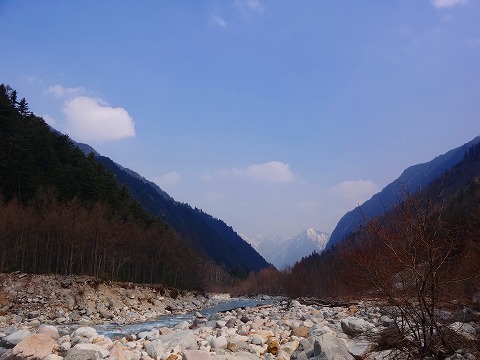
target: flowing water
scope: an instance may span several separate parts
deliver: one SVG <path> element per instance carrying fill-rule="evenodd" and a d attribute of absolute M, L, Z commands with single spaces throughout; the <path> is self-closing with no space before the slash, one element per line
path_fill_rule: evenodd
<path fill-rule="evenodd" d="M 99 325 L 95 326 L 98 333 L 110 337 L 114 337 L 132 333 L 137 334 L 143 331 L 148 331 L 154 328 L 165 327 L 172 327 L 181 322 L 190 320 L 194 317 L 196 312 L 189 312 L 189 313 L 178 315 L 164 315 L 153 321 L 144 322 L 126 325 L 110 324 Z M 264 300 L 240 298 L 233 298 L 209 308 L 197 311 L 204 316 L 209 316 L 219 312 L 222 312 L 239 308 L 252 307 L 259 305 L 272 303 L 274 300 Z"/>

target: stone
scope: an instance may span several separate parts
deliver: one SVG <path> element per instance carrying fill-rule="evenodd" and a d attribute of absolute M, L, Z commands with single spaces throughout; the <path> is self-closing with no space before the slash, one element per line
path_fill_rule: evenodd
<path fill-rule="evenodd" d="M 6 348 L 12 348 L 22 341 L 33 334 L 30 331 L 26 330 L 18 330 L 7 336 L 2 339 L 2 342 Z"/>
<path fill-rule="evenodd" d="M 354 357 L 350 354 L 348 352 L 346 344 L 344 340 L 338 338 L 330 333 L 328 333 L 321 336 L 315 340 L 314 347 L 314 356 L 320 359 L 333 360 L 354 360 Z"/>
<path fill-rule="evenodd" d="M 265 342 L 265 340 L 261 335 L 257 334 L 252 334 L 250 337 L 250 342 L 255 345 L 263 345 Z"/>
<path fill-rule="evenodd" d="M 75 305 L 75 300 L 72 296 L 68 295 L 65 300 L 65 306 L 66 306 L 68 310 L 72 311 L 74 309 Z"/>
<path fill-rule="evenodd" d="M 98 311 L 101 316 L 102 317 L 106 319 L 113 319 L 114 317 L 114 316 L 113 312 L 108 310 L 102 309 Z"/>
<path fill-rule="evenodd" d="M 472 340 L 475 339 L 476 331 L 476 330 L 473 326 L 468 323 L 456 322 L 455 322 L 448 326 L 456 332 L 465 337 Z"/>
<path fill-rule="evenodd" d="M 56 354 L 51 354 L 49 355 L 42 360 L 62 360 L 64 359 L 60 356 Z"/>
<path fill-rule="evenodd" d="M 267 352 L 273 354 L 273 355 L 277 355 L 280 349 L 280 345 L 278 341 L 279 340 L 273 340 L 269 342 L 267 348 Z"/>
<path fill-rule="evenodd" d="M 215 324 L 215 327 L 220 329 L 226 326 L 226 321 L 221 320 L 217 320 Z"/>
<path fill-rule="evenodd" d="M 281 350 L 288 354 L 289 356 L 293 354 L 298 347 L 299 345 L 299 341 L 295 340 L 294 340 L 281 345 Z"/>
<path fill-rule="evenodd" d="M 295 328 L 291 331 L 291 335 L 304 338 L 308 337 L 310 329 L 307 327 L 302 325 Z"/>
<path fill-rule="evenodd" d="M 58 330 L 55 326 L 49 325 L 43 325 L 45 326 L 41 326 L 37 332 L 37 334 L 44 334 L 54 340 L 58 340 L 60 337 Z"/>
<path fill-rule="evenodd" d="M 357 306 L 355 305 L 350 305 L 348 309 L 348 314 L 351 316 L 355 315 L 359 310 Z"/>
<path fill-rule="evenodd" d="M 23 359 L 42 359 L 53 353 L 52 352 L 55 345 L 55 341 L 48 336 L 44 334 L 36 334 L 26 338 L 20 342 L 13 348 L 12 352 L 15 357 Z"/>
<path fill-rule="evenodd" d="M 134 358 L 134 354 L 131 349 L 122 345 L 118 343 L 115 343 L 111 349 L 109 353 L 109 358 L 113 360 L 131 360 Z"/>
<path fill-rule="evenodd" d="M 149 357 L 156 359 L 157 357 L 161 357 L 164 352 L 164 347 L 161 341 L 157 339 L 149 343 L 144 346 L 145 350 Z"/>
<path fill-rule="evenodd" d="M 94 324 L 92 320 L 85 318 L 81 318 L 78 322 L 79 325 L 82 326 L 90 326 Z"/>
<path fill-rule="evenodd" d="M 187 321 L 183 321 L 179 323 L 174 326 L 174 329 L 179 330 L 184 330 L 189 329 L 190 325 L 191 324 Z"/>
<path fill-rule="evenodd" d="M 348 335 L 354 336 L 362 333 L 374 327 L 374 325 L 369 323 L 366 321 L 362 319 L 353 317 L 348 317 L 346 318 L 341 320 L 341 327 L 344 333 Z"/>
<path fill-rule="evenodd" d="M 239 351 L 239 347 L 237 343 L 235 342 L 229 341 L 227 344 L 227 350 L 232 351 L 230 352 L 235 352 Z"/>
<path fill-rule="evenodd" d="M 348 347 L 348 351 L 355 359 L 359 360 L 364 359 L 365 355 L 373 350 L 374 346 L 375 345 L 371 342 L 365 341 L 359 341 L 361 342 L 357 342 L 352 345 Z"/>
<path fill-rule="evenodd" d="M 198 350 L 187 350 L 183 352 L 182 360 L 210 360 L 211 358 L 209 353 L 204 351 Z"/>
<path fill-rule="evenodd" d="M 89 343 L 79 343 L 69 350 L 68 350 L 66 358 L 71 353 L 81 352 L 85 351 L 86 352 L 92 352 L 96 353 L 97 358 L 101 359 L 106 357 L 109 355 L 109 351 L 105 349 L 98 345 Z"/>
<path fill-rule="evenodd" d="M 97 351 L 93 350 L 82 350 L 73 348 L 69 350 L 68 349 L 67 353 L 63 359 L 64 360 L 99 360 L 103 359 L 102 355 Z"/>
<path fill-rule="evenodd" d="M 220 336 L 215 338 L 210 341 L 210 345 L 212 349 L 226 349 L 228 344 L 227 339 L 225 336 Z"/>
<path fill-rule="evenodd" d="M 94 328 L 90 327 L 80 327 L 72 333 L 72 337 L 83 337 L 89 339 L 95 337 L 99 336 L 98 335 L 97 331 Z"/>

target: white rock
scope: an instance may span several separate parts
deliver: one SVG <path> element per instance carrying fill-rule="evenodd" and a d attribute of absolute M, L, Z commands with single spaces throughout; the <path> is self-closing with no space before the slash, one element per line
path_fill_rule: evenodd
<path fill-rule="evenodd" d="M 362 319 L 354 317 L 348 317 L 346 318 L 341 320 L 341 327 L 345 334 L 353 336 L 360 334 L 374 327 L 374 325 Z"/>
<path fill-rule="evenodd" d="M 95 337 L 99 336 L 98 335 L 97 331 L 94 328 L 90 327 L 80 327 L 72 333 L 71 337 L 84 337 L 88 339 Z"/>
<path fill-rule="evenodd" d="M 226 337 L 224 336 L 220 336 L 211 340 L 210 344 L 211 348 L 216 350 L 219 349 L 226 349 L 227 347 L 228 342 Z"/>

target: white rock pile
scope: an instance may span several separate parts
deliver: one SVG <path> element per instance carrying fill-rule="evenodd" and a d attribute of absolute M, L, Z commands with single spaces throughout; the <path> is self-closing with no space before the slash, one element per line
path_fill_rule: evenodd
<path fill-rule="evenodd" d="M 270 305 L 265 305 L 252 308 L 238 309 L 205 317 L 198 313 L 189 321 L 183 321 L 171 328 L 164 327 L 133 334 L 125 334 L 120 338 L 113 339 L 100 334 L 93 327 L 83 326 L 67 334 L 59 333 L 59 327 L 51 325 L 40 325 L 38 329 L 28 328 L 22 329 L 11 326 L 0 330 L 0 360 L 40 359 L 49 360 L 100 360 L 197 360 L 220 359 L 224 360 L 275 359 L 369 359 L 374 360 L 388 358 L 389 351 L 373 352 L 375 345 L 366 334 L 374 334 L 384 329 L 392 320 L 378 309 L 361 304 L 349 307 L 305 306 L 296 301 L 281 301 Z M 461 349 L 451 359 L 476 359 L 474 355 Z M 477 331 L 473 326 L 468 328 L 471 333 Z"/>

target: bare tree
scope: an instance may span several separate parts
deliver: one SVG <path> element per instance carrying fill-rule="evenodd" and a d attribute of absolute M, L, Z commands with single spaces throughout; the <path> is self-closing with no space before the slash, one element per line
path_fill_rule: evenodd
<path fill-rule="evenodd" d="M 465 338 L 455 331 L 442 314 L 442 310 L 461 306 L 461 285 L 479 276 L 480 269 L 478 240 L 472 242 L 467 221 L 450 206 L 446 206 L 439 195 L 434 197 L 423 194 L 410 195 L 405 193 L 402 201 L 390 212 L 367 223 L 367 240 L 355 249 L 355 260 L 363 268 L 372 284 L 377 295 L 385 300 L 393 320 L 393 325 L 389 330 L 389 345 L 396 347 L 399 352 L 411 358 L 423 358 L 429 356 L 443 356 L 465 345 Z"/>

